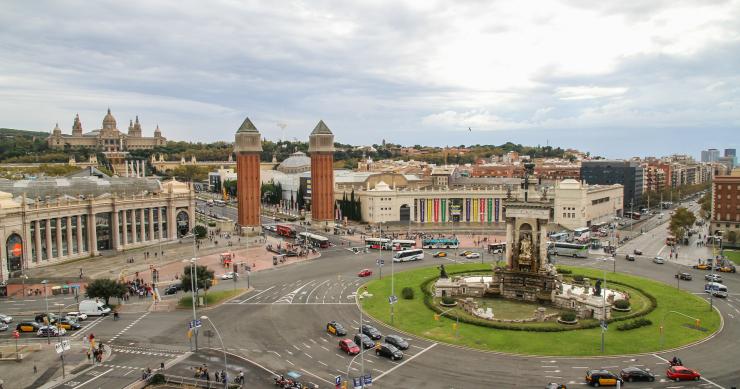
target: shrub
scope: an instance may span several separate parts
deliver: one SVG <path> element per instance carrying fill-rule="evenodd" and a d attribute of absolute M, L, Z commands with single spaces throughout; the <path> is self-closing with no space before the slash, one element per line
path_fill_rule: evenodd
<path fill-rule="evenodd" d="M 584 278 L 582 275 L 576 275 L 573 277 L 574 281 L 579 283 L 583 282 Z"/>
<path fill-rule="evenodd" d="M 561 313 L 560 318 L 562 321 L 571 322 L 575 321 L 577 318 L 576 313 L 572 312 L 566 312 L 562 314 Z"/>
<path fill-rule="evenodd" d="M 614 301 L 614 306 L 615 308 L 625 310 L 629 308 L 630 306 L 630 302 L 627 300 L 623 299 L 619 299 L 619 300 Z"/>
<path fill-rule="evenodd" d="M 625 331 L 634 329 L 646 326 L 652 325 L 652 322 L 648 319 L 644 318 L 640 318 L 635 320 L 621 324 L 621 325 L 617 326 L 618 331 Z"/>
<path fill-rule="evenodd" d="M 164 375 L 160 373 L 156 373 L 150 378 L 149 383 L 151 385 L 156 385 L 163 384 L 165 383 L 165 379 Z"/>
<path fill-rule="evenodd" d="M 198 225 L 193 228 L 193 232 L 198 239 L 202 239 L 206 237 L 208 231 L 207 231 L 206 227 L 205 227 L 201 225 Z"/>
<path fill-rule="evenodd" d="M 572 274 L 572 271 L 568 269 L 565 269 L 557 268 L 558 273 L 560 274 L 567 275 Z"/>
<path fill-rule="evenodd" d="M 209 227 L 216 227 L 216 222 L 212 221 L 209 221 L 208 224 Z"/>
<path fill-rule="evenodd" d="M 453 298 L 449 296 L 446 296 L 442 298 L 442 300 L 443 304 L 448 305 L 450 305 L 455 304 L 456 300 Z"/>
<path fill-rule="evenodd" d="M 403 298 L 406 299 L 410 300 L 414 298 L 414 290 L 410 287 L 405 287 L 402 289 L 402 293 L 401 293 Z"/>

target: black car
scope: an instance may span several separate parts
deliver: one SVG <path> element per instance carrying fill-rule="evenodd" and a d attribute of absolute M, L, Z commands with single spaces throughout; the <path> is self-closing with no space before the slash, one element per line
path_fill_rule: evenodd
<path fill-rule="evenodd" d="M 44 323 L 44 319 L 48 316 L 49 323 L 47 324 L 55 324 L 57 320 L 56 316 L 52 313 L 46 314 L 48 313 L 40 313 L 35 316 L 35 321 L 38 323 Z"/>
<path fill-rule="evenodd" d="M 400 336 L 398 335 L 388 335 L 386 336 L 385 337 L 385 342 L 394 346 L 400 349 L 401 350 L 405 350 L 409 348 L 409 343 Z"/>
<path fill-rule="evenodd" d="M 368 336 L 364 334 L 355 334 L 354 338 L 354 342 L 362 348 L 367 349 L 375 347 L 375 342 Z"/>
<path fill-rule="evenodd" d="M 642 251 L 638 249 L 634 249 L 633 252 L 634 255 L 643 255 L 643 252 Z"/>
<path fill-rule="evenodd" d="M 378 340 L 382 338 L 382 335 L 375 327 L 368 325 L 363 324 L 361 327 L 361 333 L 362 333 L 368 336 L 372 339 L 374 340 Z"/>
<path fill-rule="evenodd" d="M 621 370 L 620 373 L 620 377 L 625 381 L 631 382 L 636 381 L 647 381 L 651 382 L 655 380 L 655 375 L 648 370 L 644 370 L 637 367 L 628 367 Z"/>
<path fill-rule="evenodd" d="M 675 278 L 680 278 L 680 280 L 692 280 L 692 275 L 688 273 L 682 272 L 674 275 Z"/>
<path fill-rule="evenodd" d="M 183 289 L 182 288 L 181 284 L 171 284 L 165 288 L 164 293 L 166 295 L 170 295 L 175 294 L 179 291 Z"/>
<path fill-rule="evenodd" d="M 379 345 L 375 348 L 376 355 L 381 356 L 387 357 L 392 360 L 399 360 L 403 358 L 403 353 L 399 349 L 392 345 L 387 343 Z"/>

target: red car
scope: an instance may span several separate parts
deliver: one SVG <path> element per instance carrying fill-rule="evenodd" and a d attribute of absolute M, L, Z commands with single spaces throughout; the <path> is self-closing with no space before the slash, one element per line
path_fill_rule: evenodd
<path fill-rule="evenodd" d="M 681 366 L 673 366 L 668 368 L 666 372 L 666 377 L 677 381 L 684 380 L 700 380 L 700 374 L 698 371 Z"/>
<path fill-rule="evenodd" d="M 350 355 L 354 355 L 359 354 L 360 350 L 360 348 L 350 339 L 343 339 L 339 341 L 339 348 L 344 351 Z"/>
<path fill-rule="evenodd" d="M 362 269 L 358 274 L 359 277 L 366 277 L 372 275 L 372 271 L 369 269 Z"/>

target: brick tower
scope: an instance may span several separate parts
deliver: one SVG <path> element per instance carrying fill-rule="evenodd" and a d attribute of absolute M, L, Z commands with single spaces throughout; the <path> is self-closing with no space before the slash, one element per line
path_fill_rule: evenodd
<path fill-rule="evenodd" d="M 318 221 L 326 223 L 334 219 L 334 174 L 333 169 L 334 137 L 332 133 L 323 121 L 319 121 L 309 137 L 309 150 L 311 161 L 311 211 L 312 219 Z"/>
<path fill-rule="evenodd" d="M 247 117 L 235 134 L 235 146 L 234 150 L 237 155 L 237 183 L 238 217 L 237 222 L 242 229 L 260 226 L 260 156 L 262 151 L 261 140 L 261 135 L 249 119 Z"/>

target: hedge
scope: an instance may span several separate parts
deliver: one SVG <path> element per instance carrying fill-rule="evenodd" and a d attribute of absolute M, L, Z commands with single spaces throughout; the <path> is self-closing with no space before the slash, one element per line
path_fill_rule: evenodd
<path fill-rule="evenodd" d="M 497 322 L 475 317 L 469 317 L 464 315 L 457 317 L 460 322 L 497 329 L 519 331 L 546 332 L 556 332 L 595 328 L 601 325 L 598 321 L 588 323 L 581 323 L 567 327 L 554 326 L 550 327 L 534 326 L 528 326 L 525 324 L 514 324 Z M 648 307 L 621 317 L 611 318 L 606 322 L 616 322 L 623 321 L 646 315 L 653 311 L 657 306 L 657 301 L 654 296 L 637 287 L 616 281 L 608 281 L 613 285 L 620 285 L 631 288 L 641 293 L 647 297 L 649 301 Z M 424 297 L 423 302 L 429 309 L 450 319 L 455 320 L 456 318 L 451 312 L 442 314 L 443 310 L 434 303 L 434 298 L 431 292 L 431 284 L 440 277 L 434 276 L 422 282 L 421 287 Z M 480 270 L 462 270 L 464 271 L 448 272 L 448 275 L 454 275 L 480 273 Z M 583 275 L 574 275 L 574 279 L 580 278 L 583 279 Z"/>
<path fill-rule="evenodd" d="M 629 308 L 630 306 L 630 302 L 627 300 L 623 299 L 619 299 L 619 300 L 614 301 L 614 306 L 615 308 L 625 310 Z"/>
<path fill-rule="evenodd" d="M 410 300 L 414 298 L 414 290 L 410 287 L 404 287 L 401 294 L 404 299 L 406 299 Z"/>
<path fill-rule="evenodd" d="M 559 316 L 562 321 L 572 322 L 575 321 L 577 317 L 575 312 L 566 312 Z"/>
<path fill-rule="evenodd" d="M 644 318 L 640 318 L 633 321 L 621 324 L 622 325 L 617 326 L 618 331 L 625 331 L 634 329 L 646 326 L 652 325 L 652 322 L 648 319 Z"/>

